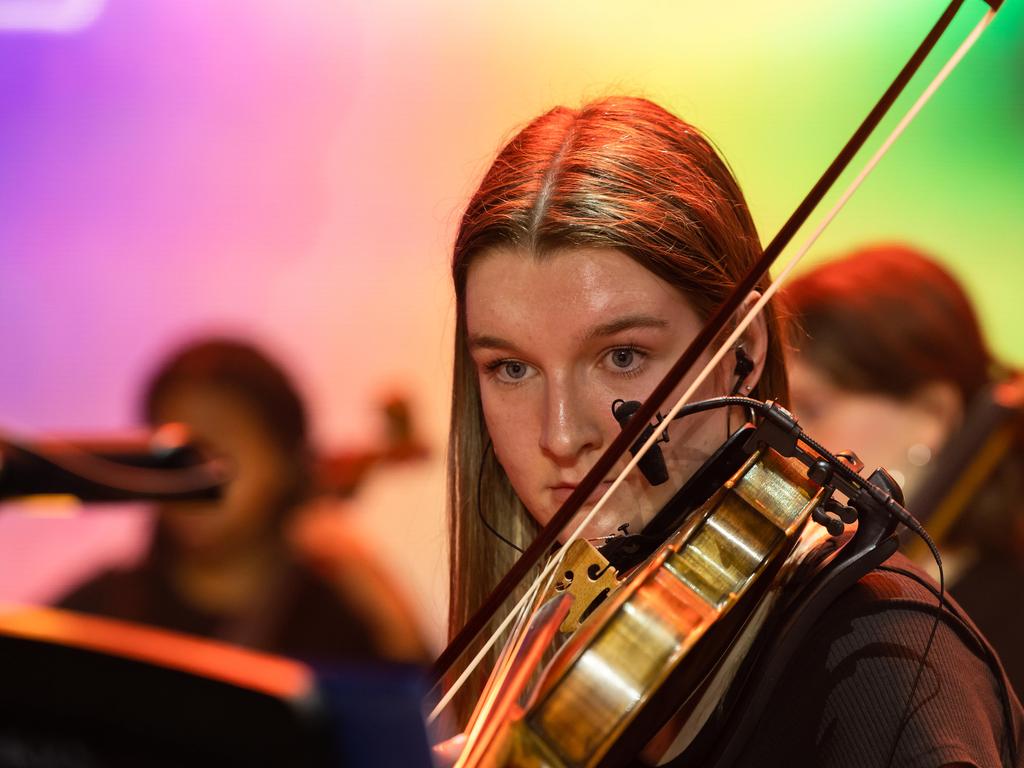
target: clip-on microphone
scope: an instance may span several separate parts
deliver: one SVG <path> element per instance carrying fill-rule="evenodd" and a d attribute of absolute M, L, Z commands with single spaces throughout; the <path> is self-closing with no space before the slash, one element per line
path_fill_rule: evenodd
<path fill-rule="evenodd" d="M 639 461 L 637 466 L 649 484 L 655 487 L 668 481 L 668 472 L 662 452 L 659 446 L 655 443 Z M 612 412 L 622 429 L 640 406 L 642 402 L 617 399 L 612 403 Z M 659 413 L 656 418 L 655 424 L 648 424 L 630 448 L 631 455 L 635 456 L 654 431 L 657 425 L 665 418 Z M 658 438 L 658 442 L 667 442 L 669 438 L 667 430 Z"/>
<path fill-rule="evenodd" d="M 668 481 L 668 473 L 663 454 L 659 446 L 655 443 L 640 460 L 637 466 L 650 485 L 655 486 L 663 484 Z M 735 347 L 736 362 L 734 373 L 737 378 L 731 394 L 735 395 L 739 393 L 743 382 L 755 368 L 754 360 L 744 351 L 742 343 Z M 612 411 L 621 428 L 624 428 L 627 422 L 640 407 L 641 402 L 618 399 L 612 403 Z M 658 412 L 654 423 L 647 426 L 630 448 L 631 455 L 635 456 L 657 427 L 665 418 Z M 659 438 L 657 442 L 669 442 L 669 437 L 667 428 Z"/>

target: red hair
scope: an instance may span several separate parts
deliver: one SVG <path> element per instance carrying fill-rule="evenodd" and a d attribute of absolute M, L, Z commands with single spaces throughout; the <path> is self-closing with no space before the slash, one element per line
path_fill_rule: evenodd
<path fill-rule="evenodd" d="M 969 299 L 957 280 L 940 265 L 909 246 L 892 244 L 870 246 L 820 266 L 795 279 L 782 291 L 783 301 L 790 315 L 791 343 L 809 363 L 845 389 L 886 393 L 904 399 L 926 384 L 938 381 L 954 384 L 964 405 L 994 378 L 994 362 Z"/>
<path fill-rule="evenodd" d="M 868 247 L 814 269 L 793 281 L 780 295 L 788 313 L 791 342 L 800 357 L 842 389 L 885 394 L 898 399 L 909 399 L 924 386 L 937 381 L 955 386 L 964 410 L 985 390 L 1013 373 L 995 361 L 985 341 L 974 308 L 959 282 L 943 267 L 910 246 L 887 244 Z M 970 512 L 961 517 L 946 539 L 954 543 L 970 542 L 986 551 L 1016 552 L 1021 547 L 1019 515 L 1024 461 L 1017 447 L 1004 457 L 982 490 L 972 498 Z"/>

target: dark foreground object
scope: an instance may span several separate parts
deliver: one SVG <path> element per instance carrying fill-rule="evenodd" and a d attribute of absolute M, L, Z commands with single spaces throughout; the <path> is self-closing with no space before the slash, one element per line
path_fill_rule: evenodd
<path fill-rule="evenodd" d="M 128 768 L 243 765 L 297 767 L 430 766 L 429 751 L 419 708 L 423 690 L 418 670 L 402 667 L 317 670 L 302 663 L 213 642 L 125 623 L 47 609 L 0 610 L 0 768 Z"/>

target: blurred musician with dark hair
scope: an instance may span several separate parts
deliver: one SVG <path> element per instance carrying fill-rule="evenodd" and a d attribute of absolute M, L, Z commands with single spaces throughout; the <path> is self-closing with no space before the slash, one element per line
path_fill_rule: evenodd
<path fill-rule="evenodd" d="M 919 251 L 899 244 L 869 247 L 821 265 L 799 277 L 783 290 L 793 329 L 793 348 L 789 367 L 792 405 L 804 428 L 830 446 L 853 447 L 868 467 L 884 466 L 900 476 L 912 513 L 923 485 L 934 478 L 944 450 L 964 435 L 969 407 L 1001 386 L 1019 388 L 1012 371 L 992 357 L 967 293 L 947 270 Z M 945 575 L 952 593 L 995 646 L 1017 691 L 1024 691 L 1024 614 L 1015 608 L 1024 582 L 1024 460 L 1019 427 L 1004 448 L 1004 453 L 954 519 L 925 519 L 926 526 L 942 545 Z"/>
<path fill-rule="evenodd" d="M 218 339 L 192 343 L 163 363 L 147 385 L 144 400 L 145 418 L 154 426 L 176 421 L 185 424 L 204 447 L 230 464 L 233 478 L 220 501 L 165 504 L 159 508 L 149 553 L 137 568 L 105 572 L 61 599 L 62 607 L 220 639 L 275 653 L 309 659 L 335 661 L 391 660 L 425 662 L 428 652 L 411 610 L 364 542 L 350 529 L 337 502 L 317 498 L 313 475 L 313 455 L 308 439 L 306 410 L 298 392 L 281 367 L 253 346 L 235 341 Z"/>

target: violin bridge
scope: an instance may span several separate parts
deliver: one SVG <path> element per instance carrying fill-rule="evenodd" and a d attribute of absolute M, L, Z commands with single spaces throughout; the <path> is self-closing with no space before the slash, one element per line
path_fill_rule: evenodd
<path fill-rule="evenodd" d="M 570 593 L 573 598 L 568 614 L 558 629 L 561 633 L 574 633 L 593 611 L 618 585 L 617 574 L 606 559 L 587 541 L 579 539 L 572 542 L 566 550 L 558 569 L 556 580 L 545 596 L 544 601 L 563 593 Z"/>

